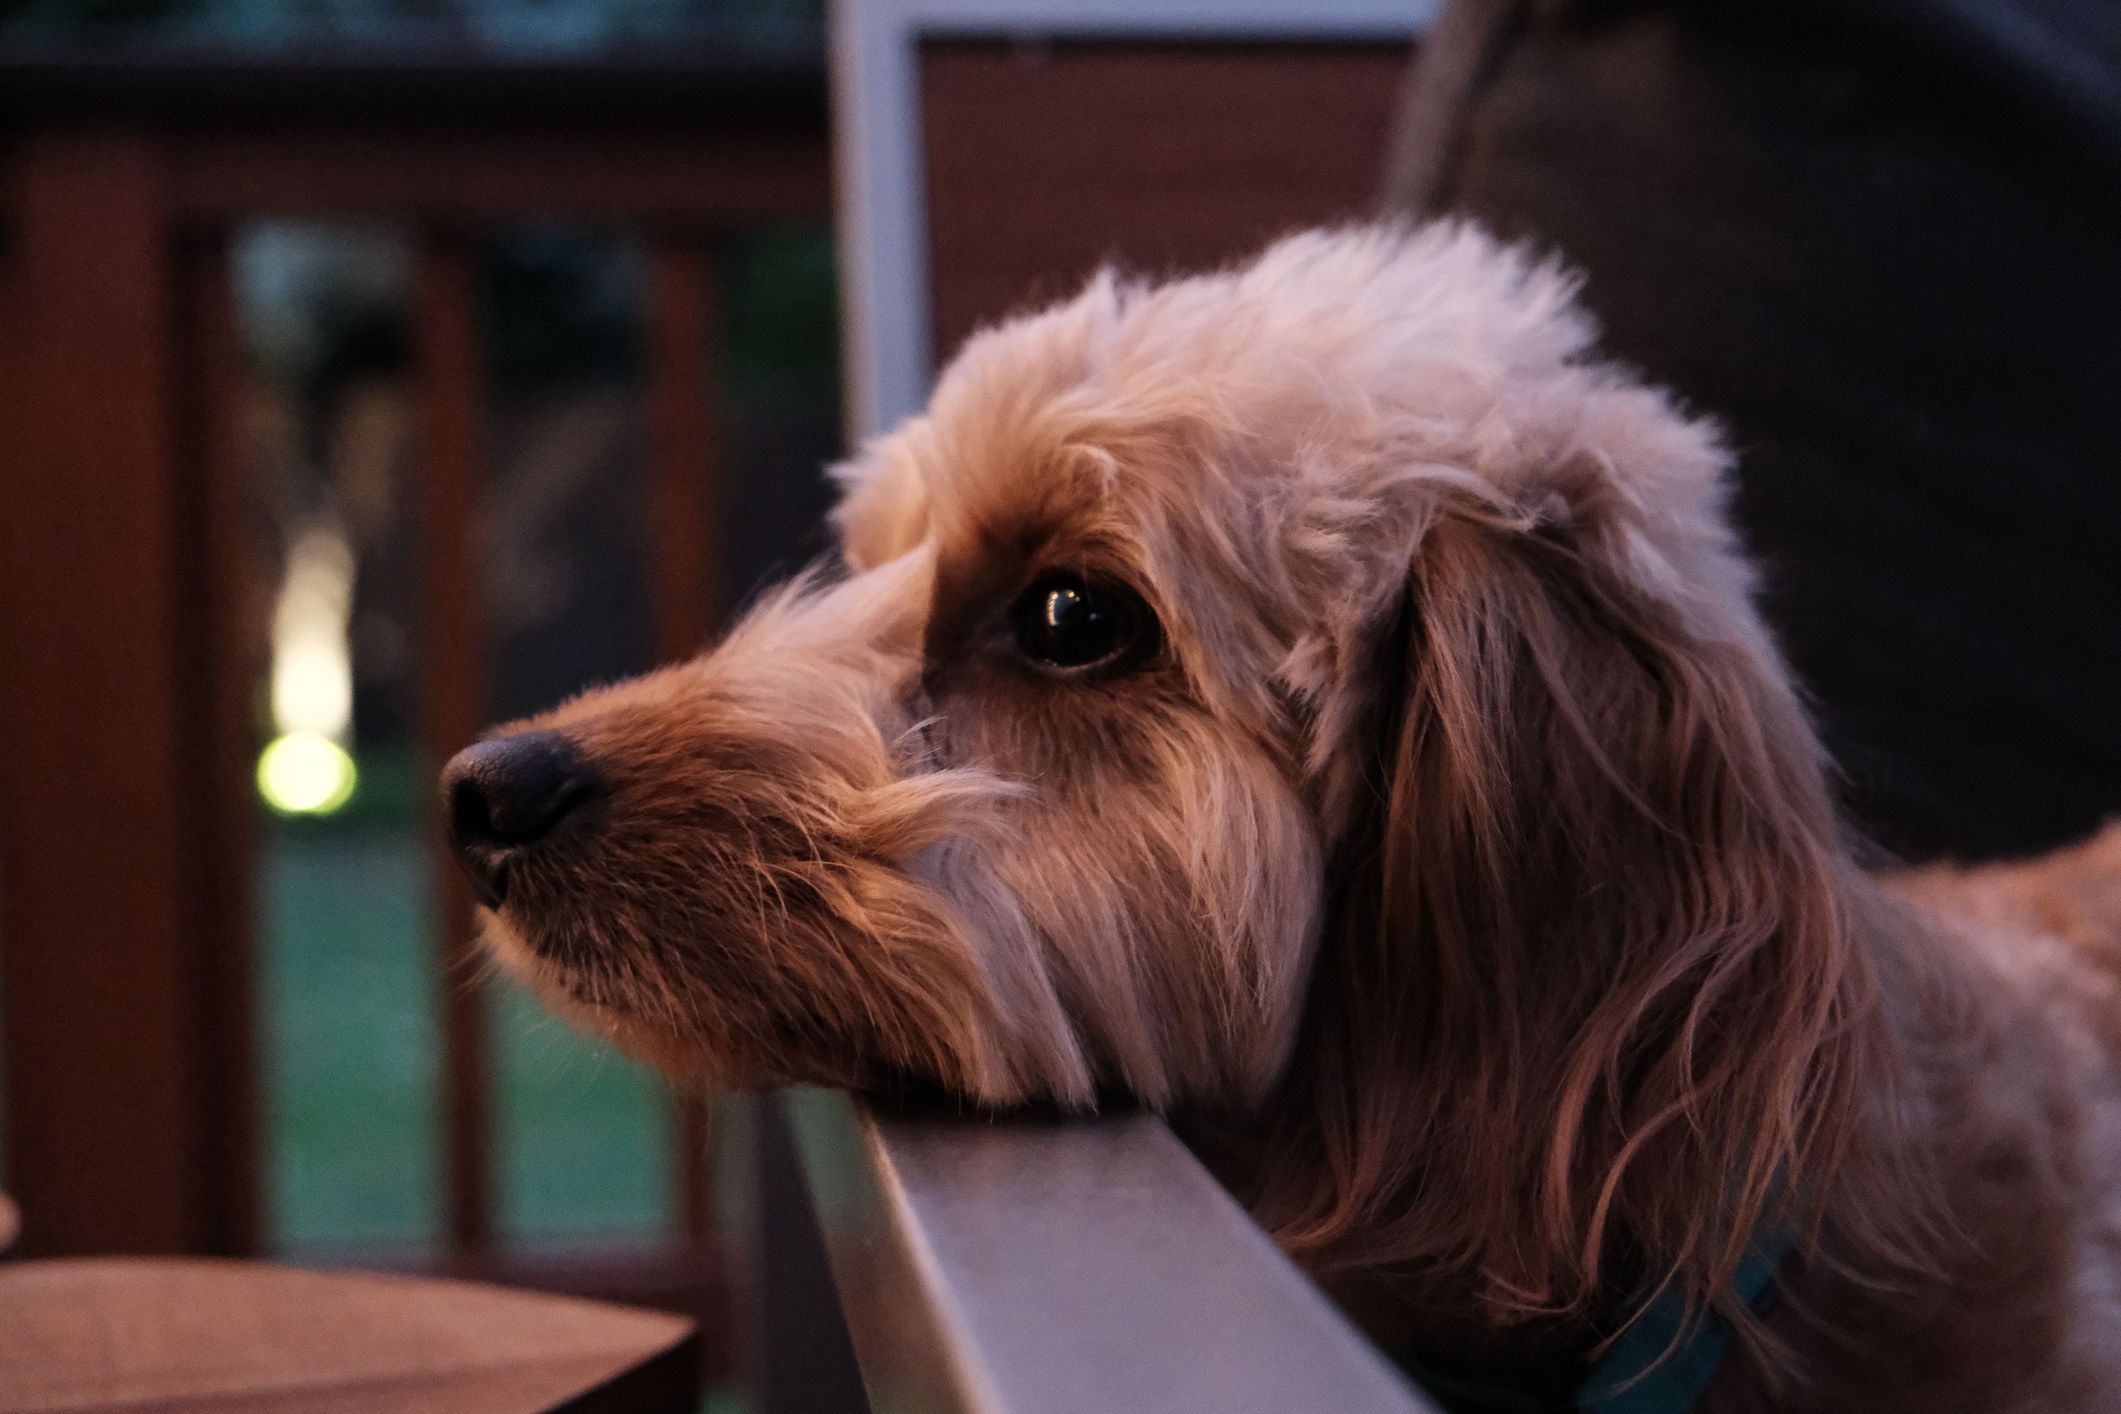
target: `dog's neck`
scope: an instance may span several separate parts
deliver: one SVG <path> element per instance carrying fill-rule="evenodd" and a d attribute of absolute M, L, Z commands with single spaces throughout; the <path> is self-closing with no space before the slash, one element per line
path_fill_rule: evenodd
<path fill-rule="evenodd" d="M 1596 1361 L 1603 1338 L 1627 1317 L 1627 1301 L 1619 1283 L 1595 1308 L 1562 1316 L 1509 1319 L 1497 1315 L 1488 1282 L 1479 1274 L 1435 1264 L 1311 1268 L 1321 1285 L 1357 1327 L 1394 1360 L 1458 1388 L 1507 1391 L 1518 1406 L 1566 1409 Z M 1241 1196 L 1258 1191 L 1260 1146 L 1253 1124 L 1227 1116 L 1173 1115 L 1174 1126 L 1221 1181 Z M 1358 1231 L 1348 1236 L 1348 1248 L 1356 1251 L 1372 1239 Z"/>
<path fill-rule="evenodd" d="M 1309 1249 L 1301 1232 L 1288 1244 L 1362 1329 L 1393 1356 L 1458 1386 L 1505 1389 L 1521 1407 L 1566 1408 L 1611 1338 L 1642 1309 L 1646 1292 L 1672 1268 L 1673 1256 L 1641 1245 L 1639 1234 L 1622 1230 L 1612 1235 L 1598 1290 L 1560 1314 L 1529 1314 L 1498 1286 L 1495 1273 L 1446 1259 L 1365 1263 L 1358 1254 L 1393 1251 L 1404 1239 L 1397 1218 L 1425 1196 L 1506 1180 L 1493 1170 L 1440 1151 L 1408 1167 L 1402 1193 L 1378 1195 L 1367 1205 L 1375 1221 L 1337 1233 L 1327 1249 Z M 1805 1250 L 1795 1267 L 1824 1255 L 1827 1263 L 1905 1283 L 1905 1263 L 1886 1273 L 1871 1248 L 1887 1249 L 1874 1208 L 1899 1179 L 1928 1161 L 1929 1135 L 1907 1133 L 1887 1112 L 1897 1110 L 1903 1029 L 1923 1008 L 1901 1015 L 1881 1004 L 1847 1022 L 1877 1031 L 1877 1043 L 1862 1051 L 1879 1068 L 1859 1086 L 1873 1118 L 1860 1122 L 1813 1209 L 1800 1219 L 1805 1232 L 1787 1234 Z M 1851 867 L 1846 913 L 1866 963 L 1888 976 L 1887 997 L 1967 993 L 1975 970 L 1939 950 L 1923 924 Z M 1311 1117 L 1271 1109 L 1248 1117 L 1176 1115 L 1181 1132 L 1231 1189 L 1248 1202 L 1290 1181 L 1291 1136 L 1305 1132 Z M 1521 1231 L 1491 1234 L 1500 1249 L 1536 1227 L 1530 1213 L 1520 1216 Z M 1522 1161 L 1527 1168 L 1539 1161 L 1537 1144 L 1528 1138 Z M 1671 1194 L 1670 1201 L 1712 1203 L 1714 1195 Z M 1655 1171 L 1632 1174 L 1628 1182 L 1656 1183 Z M 1301 1105 L 1303 1097 L 1284 1093 L 1274 1106 Z M 1332 1162 L 1321 1147 L 1311 1158 L 1322 1167 Z M 1911 1211 L 1904 1232 L 1923 1219 Z M 1733 1358 L 1767 1358 L 1750 1349 Z M 1889 1201 L 1914 1203 L 1903 1190 Z"/>

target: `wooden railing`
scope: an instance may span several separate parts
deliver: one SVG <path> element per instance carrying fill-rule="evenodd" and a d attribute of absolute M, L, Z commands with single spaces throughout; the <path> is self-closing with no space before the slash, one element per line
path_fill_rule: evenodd
<path fill-rule="evenodd" d="M 6 389 L 0 445 L 0 992 L 7 1182 L 26 1214 L 25 1252 L 254 1252 L 262 1244 L 250 909 L 258 632 L 244 616 L 258 569 L 245 561 L 246 461 L 233 411 L 242 377 L 227 242 L 243 223 L 286 217 L 393 221 L 413 239 L 420 732 L 430 766 L 475 737 L 487 718 L 477 488 L 488 449 L 475 243 L 486 229 L 527 218 L 574 217 L 638 233 L 651 253 L 648 360 L 655 645 L 669 657 L 693 651 L 712 628 L 721 579 L 709 530 L 728 444 L 719 373 L 715 243 L 750 228 L 823 219 L 829 207 L 823 81 L 813 66 L 701 63 L 549 68 L 0 62 L 0 386 Z M 446 1131 L 445 1266 L 514 1276 L 494 1233 L 491 1066 L 479 995 L 461 984 L 472 945 L 470 902 L 435 833 Z M 696 1099 L 676 1106 L 672 1242 L 697 1246 L 708 1236 L 705 1114 Z M 667 1262 L 650 1273 L 529 1273 L 529 1279 L 670 1303 L 691 1277 Z"/>

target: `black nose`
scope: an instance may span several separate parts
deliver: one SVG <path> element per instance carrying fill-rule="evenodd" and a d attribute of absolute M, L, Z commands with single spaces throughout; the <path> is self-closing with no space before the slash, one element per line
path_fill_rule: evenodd
<path fill-rule="evenodd" d="M 595 778 L 577 748 L 560 732 L 540 731 L 490 739 L 459 752 L 444 768 L 442 783 L 451 844 L 484 904 L 496 908 L 505 900 L 510 864 L 523 848 L 546 838 L 575 808 L 595 793 Z"/>

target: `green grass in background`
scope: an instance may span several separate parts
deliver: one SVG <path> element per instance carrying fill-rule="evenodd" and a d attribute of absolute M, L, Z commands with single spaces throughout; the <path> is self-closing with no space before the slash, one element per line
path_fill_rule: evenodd
<path fill-rule="evenodd" d="M 261 852 L 262 1006 L 267 1091 L 269 1200 L 277 1246 L 285 1251 L 432 1245 L 438 1237 L 442 1182 L 438 1089 L 440 1042 L 428 860 L 414 831 L 387 828 L 371 816 L 340 824 L 284 823 L 268 827 Z M 498 1219 L 503 1235 L 528 1242 L 637 1237 L 664 1230 L 666 1205 L 665 1103 L 655 1082 L 606 1048 L 573 1035 L 513 987 L 501 984 L 491 1010 L 496 1076 Z"/>
<path fill-rule="evenodd" d="M 302 824 L 270 828 L 261 842 L 259 910 L 270 1227 L 281 1250 L 431 1243 L 436 1236 L 441 1181 L 435 1073 L 439 1044 L 432 967 L 429 888 L 421 850 L 408 833 Z"/>
<path fill-rule="evenodd" d="M 669 1231 L 669 1104 L 659 1083 L 605 1046 L 580 1038 L 542 1010 L 518 987 L 501 988 L 492 1012 L 499 1045 L 500 1090 L 499 1216 L 502 1232 L 536 1240 L 651 1236 Z"/>

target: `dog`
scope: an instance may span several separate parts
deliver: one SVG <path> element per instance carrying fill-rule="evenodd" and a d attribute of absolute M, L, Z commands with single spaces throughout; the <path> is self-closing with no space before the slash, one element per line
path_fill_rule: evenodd
<path fill-rule="evenodd" d="M 1116 1094 L 1165 1113 L 1262 1224 L 1379 1342 L 1464 1407 L 1599 1407 L 1585 1373 L 1677 1308 L 1623 1389 L 1674 1366 L 1711 1329 L 1724 1349 L 1691 1403 L 1708 1410 L 2081 1411 L 2121 1405 L 2121 828 L 2049 860 L 1964 870 L 1871 873 L 1837 818 L 1822 750 L 1753 601 L 1753 575 L 1725 509 L 1732 458 L 1712 426 L 1597 354 L 1567 269 L 1458 224 L 1298 233 L 1235 269 L 1152 284 L 1100 273 L 1073 300 L 977 333 L 940 377 L 930 407 L 838 468 L 841 560 L 767 596 L 700 659 L 584 695 L 460 754 L 444 776 L 453 840 L 487 906 L 492 952 L 562 1014 L 688 1080 L 722 1087 L 931 1085 L 976 1106 L 1089 1108 Z"/>

